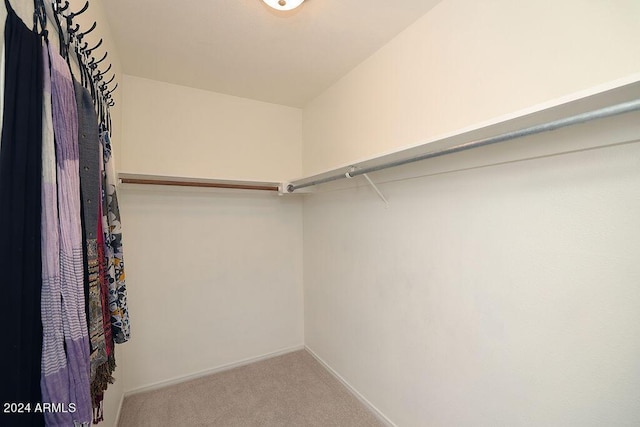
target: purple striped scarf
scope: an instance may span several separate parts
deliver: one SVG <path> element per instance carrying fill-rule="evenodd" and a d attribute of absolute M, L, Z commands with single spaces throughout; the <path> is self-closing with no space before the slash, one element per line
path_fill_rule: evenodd
<path fill-rule="evenodd" d="M 41 312 L 43 328 L 43 339 L 41 381 L 42 398 L 44 402 L 64 403 L 66 407 L 71 402 L 69 391 L 69 374 L 64 346 L 60 273 L 60 251 L 58 230 L 59 224 L 57 201 L 56 164 L 53 126 L 51 92 L 51 83 L 48 50 L 46 45 L 43 49 L 44 79 L 43 117 L 42 188 L 42 231 L 41 235 L 42 249 L 42 267 L 43 281 L 41 291 Z M 60 412 L 48 412 L 44 414 L 47 425 L 63 426 L 74 424 L 70 413 Z"/>
<path fill-rule="evenodd" d="M 58 202 L 59 214 L 60 271 L 62 302 L 62 319 L 69 372 L 69 400 L 76 403 L 77 411 L 72 414 L 74 423 L 90 425 L 92 418 L 92 408 L 90 393 L 89 339 L 85 312 L 83 263 L 80 200 L 77 108 L 72 79 L 67 65 L 63 58 L 55 52 L 50 44 L 49 49 L 51 61 L 51 83 L 53 124 L 56 146 Z"/>

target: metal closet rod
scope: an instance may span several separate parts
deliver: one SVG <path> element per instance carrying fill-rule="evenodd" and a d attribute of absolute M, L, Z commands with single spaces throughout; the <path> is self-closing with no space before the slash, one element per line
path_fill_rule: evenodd
<path fill-rule="evenodd" d="M 415 157 L 393 161 L 379 165 L 357 169 L 353 168 L 346 172 L 300 184 L 291 183 L 287 187 L 287 192 L 291 193 L 296 190 L 337 180 L 345 178 L 349 178 L 428 159 L 468 150 L 519 138 L 555 130 L 569 126 L 640 110 L 640 99 L 634 100 L 575 115 L 541 124 L 536 125 L 490 137 L 423 154 Z"/>

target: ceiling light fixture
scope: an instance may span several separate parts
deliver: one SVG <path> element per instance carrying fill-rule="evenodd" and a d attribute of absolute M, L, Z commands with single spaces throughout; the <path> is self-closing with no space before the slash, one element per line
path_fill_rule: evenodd
<path fill-rule="evenodd" d="M 275 9 L 283 11 L 291 10 L 297 7 L 302 4 L 304 0 L 263 0 L 266 4 Z"/>

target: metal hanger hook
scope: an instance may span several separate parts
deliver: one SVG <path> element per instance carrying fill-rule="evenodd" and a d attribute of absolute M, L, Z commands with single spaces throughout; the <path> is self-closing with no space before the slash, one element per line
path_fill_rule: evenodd
<path fill-rule="evenodd" d="M 115 78 L 115 74 L 110 78 L 112 79 L 110 79 L 103 84 L 107 85 L 110 84 Z M 101 76 L 102 78 L 102 73 Z"/>
<path fill-rule="evenodd" d="M 97 44 L 93 47 L 85 50 L 86 54 L 89 55 L 96 49 L 102 45 L 103 41 L 102 37 Z"/>
<path fill-rule="evenodd" d="M 69 16 L 72 20 L 75 16 L 77 16 L 83 13 L 88 9 L 89 5 L 89 1 L 87 0 L 85 4 L 80 11 L 73 13 L 75 12 L 70 13 L 67 17 L 69 20 Z"/>
<path fill-rule="evenodd" d="M 64 0 L 66 1 L 65 2 L 64 6 L 60 7 L 61 2 L 58 0 L 56 2 L 56 12 L 60 13 L 68 9 L 70 5 L 69 1 Z"/>
<path fill-rule="evenodd" d="M 76 37 L 76 38 L 78 41 L 82 41 L 82 38 L 86 35 L 92 32 L 97 26 L 97 22 L 95 20 L 94 22 L 89 30 L 79 33 Z"/>
<path fill-rule="evenodd" d="M 108 51 L 106 51 L 101 59 L 100 59 L 96 61 L 94 57 L 93 56 L 88 64 L 89 66 L 96 65 L 102 62 L 106 59 L 108 55 Z"/>

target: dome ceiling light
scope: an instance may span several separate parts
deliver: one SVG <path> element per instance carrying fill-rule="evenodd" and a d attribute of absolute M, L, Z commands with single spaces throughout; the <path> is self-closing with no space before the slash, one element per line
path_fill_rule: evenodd
<path fill-rule="evenodd" d="M 297 7 L 302 4 L 304 0 L 263 0 L 266 4 L 273 8 L 277 10 L 284 11 L 291 10 Z"/>

